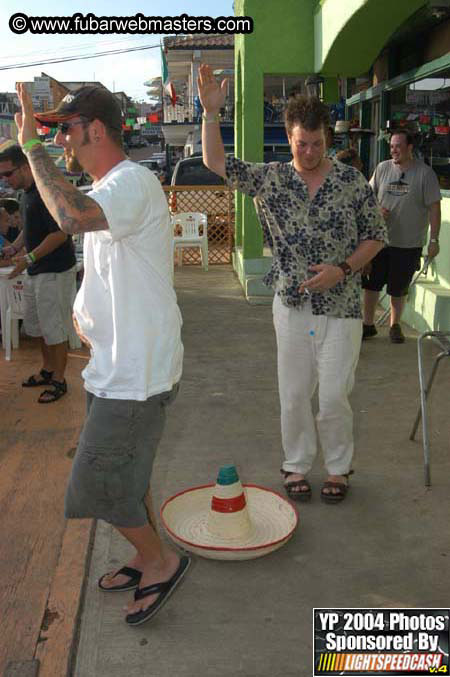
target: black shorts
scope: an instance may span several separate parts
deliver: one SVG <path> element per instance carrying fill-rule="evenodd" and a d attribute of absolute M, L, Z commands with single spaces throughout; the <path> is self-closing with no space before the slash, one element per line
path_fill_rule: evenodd
<path fill-rule="evenodd" d="M 381 291 L 385 284 L 387 285 L 387 294 L 391 296 L 398 297 L 407 295 L 410 283 L 415 272 L 420 270 L 420 261 L 422 253 L 422 248 L 401 248 L 388 246 L 383 249 L 376 255 L 372 261 L 372 269 L 369 275 L 362 275 L 362 288 L 374 291 Z"/>

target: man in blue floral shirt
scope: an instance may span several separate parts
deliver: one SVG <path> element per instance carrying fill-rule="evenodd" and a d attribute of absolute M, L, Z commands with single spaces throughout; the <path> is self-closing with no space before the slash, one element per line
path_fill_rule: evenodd
<path fill-rule="evenodd" d="M 290 100 L 285 113 L 285 124 L 293 158 L 291 163 L 250 163 L 225 155 L 220 131 L 218 114 L 225 97 L 226 81 L 219 87 L 209 66 L 201 65 L 199 76 L 199 93 L 204 110 L 202 139 L 204 163 L 213 171 L 224 178 L 229 185 L 256 199 L 259 213 L 263 218 L 266 241 L 270 244 L 273 255 L 272 267 L 265 280 L 275 291 L 273 311 L 278 351 L 278 374 L 281 410 L 281 431 L 285 459 L 282 470 L 288 495 L 295 500 L 310 500 L 311 488 L 306 476 L 312 466 L 317 450 L 316 428 L 310 401 L 318 385 L 319 411 L 316 421 L 328 476 L 321 490 L 321 498 L 328 502 L 339 502 L 346 496 L 353 452 L 353 419 L 348 397 L 352 389 L 360 349 L 362 329 L 360 301 L 361 291 L 360 269 L 380 251 L 386 239 L 386 229 L 370 186 L 360 172 L 326 156 L 326 133 L 329 122 L 327 107 L 318 99 L 298 96 Z"/>

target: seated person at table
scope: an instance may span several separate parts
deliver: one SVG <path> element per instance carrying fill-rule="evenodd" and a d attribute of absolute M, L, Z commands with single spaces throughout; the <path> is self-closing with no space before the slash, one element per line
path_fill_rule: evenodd
<path fill-rule="evenodd" d="M 0 233 L 10 244 L 17 238 L 22 228 L 22 224 L 18 201 L 13 198 L 4 198 L 0 200 Z"/>

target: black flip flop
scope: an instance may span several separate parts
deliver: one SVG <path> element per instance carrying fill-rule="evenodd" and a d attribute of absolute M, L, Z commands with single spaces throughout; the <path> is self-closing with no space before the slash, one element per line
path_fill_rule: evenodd
<path fill-rule="evenodd" d="M 146 597 L 159 593 L 157 598 L 154 603 L 144 610 L 132 614 L 128 614 L 125 619 L 127 624 L 134 626 L 139 625 L 149 620 L 161 609 L 182 579 L 191 564 L 191 558 L 187 556 L 181 557 L 179 566 L 172 578 L 165 582 L 153 584 L 144 588 L 135 590 L 134 599 L 137 601 Z"/>
<path fill-rule="evenodd" d="M 110 574 L 105 574 L 99 579 L 98 583 L 98 587 L 102 590 L 108 592 L 112 592 L 125 591 L 132 590 L 137 588 L 140 582 L 142 574 L 139 570 L 126 566 L 124 566 L 118 571 L 114 574 L 114 578 L 118 575 L 127 575 L 130 579 L 128 582 L 110 587 L 103 586 L 102 581 Z"/>

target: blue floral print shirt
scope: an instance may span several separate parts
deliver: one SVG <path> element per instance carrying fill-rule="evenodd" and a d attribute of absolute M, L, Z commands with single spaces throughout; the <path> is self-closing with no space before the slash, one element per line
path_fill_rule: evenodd
<path fill-rule="evenodd" d="M 332 167 L 314 197 L 310 198 L 307 186 L 291 163 L 249 163 L 228 155 L 226 159 L 226 172 L 228 185 L 254 198 L 264 235 L 264 241 L 271 248 L 273 256 L 271 269 L 263 281 L 280 296 L 284 305 L 291 307 L 301 307 L 310 299 L 313 314 L 349 318 L 361 318 L 361 281 L 359 273 L 355 273 L 325 292 L 299 293 L 299 284 L 313 275 L 307 270 L 311 265 L 323 263 L 338 264 L 352 254 L 363 240 L 387 241 L 387 230 L 370 185 L 357 169 L 332 159 Z"/>

